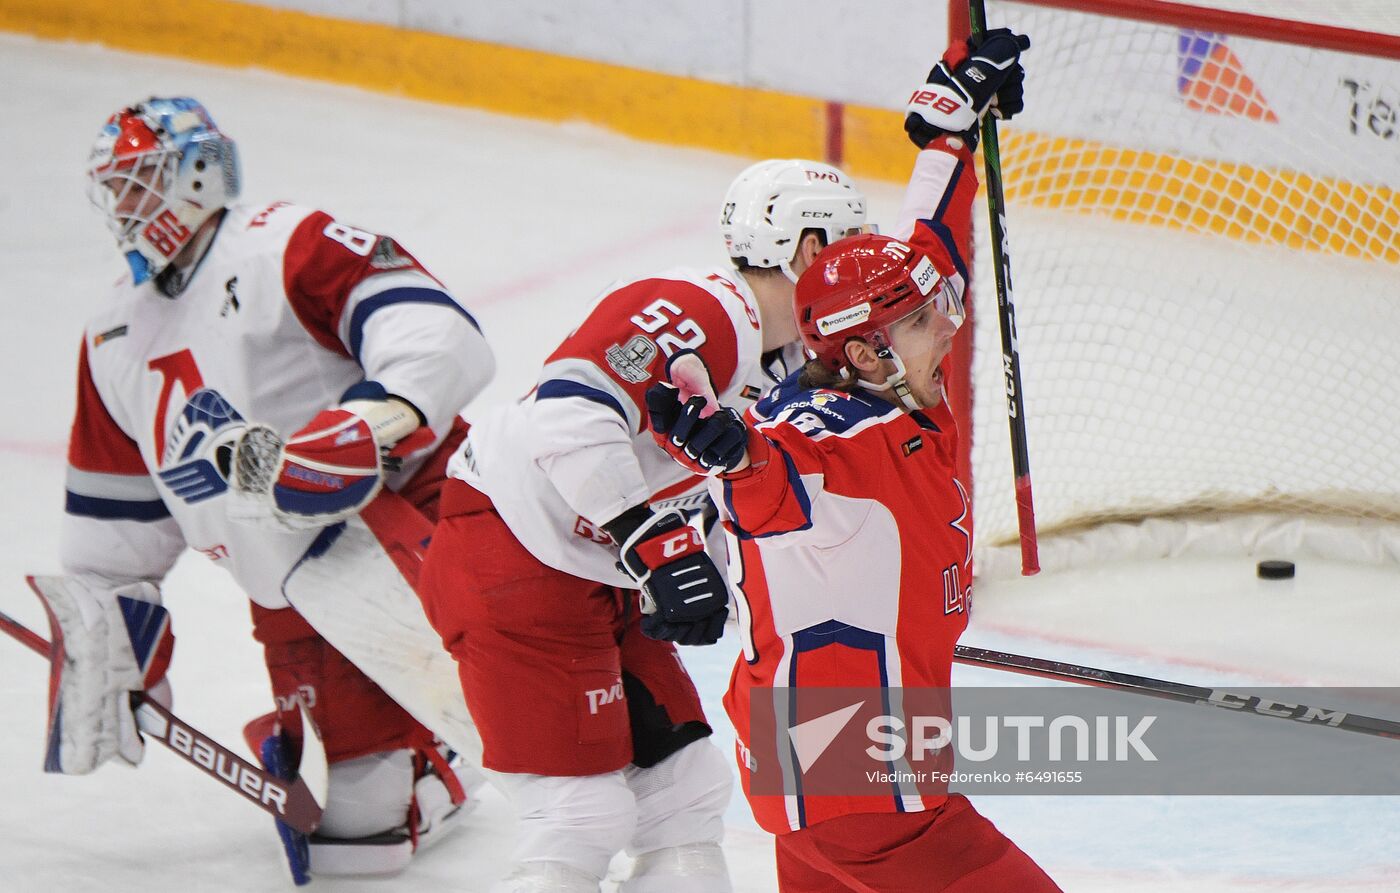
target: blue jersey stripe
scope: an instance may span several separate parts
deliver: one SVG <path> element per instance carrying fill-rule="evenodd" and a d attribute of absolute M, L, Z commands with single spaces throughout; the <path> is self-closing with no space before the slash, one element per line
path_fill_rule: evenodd
<path fill-rule="evenodd" d="M 480 326 L 471 314 L 446 293 L 436 289 L 420 287 L 401 287 L 386 290 L 360 301 L 353 310 L 349 327 L 349 346 L 352 354 L 359 362 L 361 351 L 364 325 L 375 312 L 388 306 L 404 303 L 414 303 L 444 306 L 457 312 L 480 332 Z"/>
<path fill-rule="evenodd" d="M 131 520 L 147 522 L 160 520 L 171 516 L 162 500 L 139 501 L 101 498 L 83 495 L 68 491 L 66 495 L 65 510 L 70 515 L 106 520 Z"/>
<path fill-rule="evenodd" d="M 571 380 L 563 379 L 551 379 L 540 384 L 537 390 L 536 399 L 553 399 L 577 397 L 603 405 L 613 410 L 627 423 L 627 416 L 620 402 L 611 394 L 603 390 Z"/>

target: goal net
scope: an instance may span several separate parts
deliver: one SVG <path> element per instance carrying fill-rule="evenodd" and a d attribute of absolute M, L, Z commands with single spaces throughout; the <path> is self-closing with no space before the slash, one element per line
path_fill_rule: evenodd
<path fill-rule="evenodd" d="M 999 127 L 1031 466 L 1043 567 L 1187 553 L 1317 555 L 1355 561 L 1400 562 L 1400 36 L 1400 4 L 1333 0 L 1234 0 L 1203 9 L 1155 0 L 987 0 L 989 25 L 1028 33 L 1026 112 Z M 990 245 L 985 213 L 979 213 L 973 280 L 975 308 L 972 465 L 980 574 L 1011 573 L 1020 565 Z"/>

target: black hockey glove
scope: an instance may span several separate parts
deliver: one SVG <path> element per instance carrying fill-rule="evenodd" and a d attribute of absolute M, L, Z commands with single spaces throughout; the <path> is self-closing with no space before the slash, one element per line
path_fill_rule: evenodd
<path fill-rule="evenodd" d="M 642 586 L 642 630 L 649 638 L 672 641 L 684 645 L 706 645 L 715 643 L 722 635 L 728 612 L 728 591 L 722 574 L 705 551 L 701 533 L 687 524 L 680 511 L 670 510 L 652 515 L 622 542 L 620 567 Z"/>
<path fill-rule="evenodd" d="M 647 390 L 645 396 L 651 429 L 659 445 L 680 464 L 697 474 L 712 475 L 733 471 L 745 458 L 748 436 L 748 427 L 735 409 L 722 406 L 707 416 L 701 416 L 708 404 L 706 396 L 696 395 L 682 402 L 679 389 L 673 385 L 657 382 Z"/>
<path fill-rule="evenodd" d="M 914 91 L 907 106 L 905 131 L 920 150 L 942 134 L 960 135 L 974 149 L 979 138 L 978 125 L 989 109 L 995 118 L 1008 119 L 1024 109 L 1024 71 L 1019 61 L 1020 53 L 1030 48 L 1030 39 L 1006 29 L 995 29 L 954 44 L 929 74 L 926 83 Z"/>

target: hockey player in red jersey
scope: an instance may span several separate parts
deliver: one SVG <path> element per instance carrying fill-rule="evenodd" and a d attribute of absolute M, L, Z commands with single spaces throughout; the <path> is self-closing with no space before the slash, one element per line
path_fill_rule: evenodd
<path fill-rule="evenodd" d="M 115 756 L 135 765 L 142 753 L 126 692 L 161 689 L 172 642 L 159 584 L 187 546 L 229 570 L 252 602 L 253 634 L 264 650 L 278 712 L 250 726 L 250 741 L 281 761 L 297 748 L 302 703 L 318 725 L 332 767 L 325 813 L 311 848 L 311 870 L 319 874 L 380 872 L 401 866 L 422 833 L 435 834 L 462 800 L 462 785 L 429 731 L 290 607 L 284 589 L 312 547 L 326 551 L 383 486 L 432 519 L 448 453 L 462 438 L 457 412 L 485 386 L 495 369 L 491 352 L 470 314 L 392 238 L 354 228 L 316 210 L 288 204 L 242 205 L 236 147 L 195 100 L 151 98 L 113 114 L 95 144 L 88 169 L 92 199 L 104 212 L 132 271 L 114 286 L 88 323 L 79 357 L 77 407 L 70 443 L 61 576 L 38 584 L 70 660 L 55 663 L 46 770 L 83 775 Z M 324 595 L 352 614 L 355 579 L 348 575 Z M 382 550 L 365 548 L 359 558 L 367 564 L 389 562 Z M 238 469 L 261 480 L 234 494 Z M 284 734 L 263 742 L 276 724 Z"/>
<path fill-rule="evenodd" d="M 642 395 L 672 353 L 691 349 L 705 357 L 727 402 L 746 406 L 802 363 L 790 306 L 796 278 L 824 246 L 864 226 L 865 199 L 836 168 L 810 161 L 778 160 L 754 164 L 736 179 L 725 198 L 720 222 L 734 267 L 672 270 L 610 287 L 571 335 L 549 357 L 534 390 L 522 400 L 477 417 L 443 492 L 441 516 L 422 571 L 424 605 L 460 667 L 461 683 L 484 744 L 482 764 L 511 799 L 522 820 L 514 870 L 496 889 L 508 893 L 596 893 L 612 856 L 623 848 L 637 859 L 624 893 L 722 893 L 732 888 L 719 844 L 733 775 L 713 744 L 699 700 L 672 643 L 711 644 L 721 635 L 728 611 L 726 586 L 691 518 L 707 506 L 704 480 L 675 465 L 651 440 Z"/>
<path fill-rule="evenodd" d="M 871 796 L 810 795 L 795 781 L 786 796 L 755 791 L 749 753 L 762 752 L 749 721 L 754 689 L 848 686 L 866 678 L 886 687 L 948 688 L 954 645 L 966 626 L 971 566 L 970 508 L 965 487 L 955 476 L 956 425 L 943 397 L 943 364 L 962 318 L 966 270 L 957 246 L 966 244 L 976 183 L 972 152 L 978 119 L 991 106 L 1007 117 L 1022 107 L 1019 54 L 1029 43 L 1005 30 L 952 50 L 914 97 L 907 129 L 921 150 L 906 198 L 899 239 L 865 234 L 838 242 L 819 254 L 797 283 L 794 312 L 812 361 L 742 416 L 715 394 L 701 358 L 677 353 L 669 362 L 670 384 L 655 384 L 646 394 L 655 438 L 686 469 L 719 475 L 712 487 L 726 529 L 742 647 L 724 704 L 739 734 L 740 772 L 758 823 L 775 834 L 779 888 L 785 893 L 1046 892 L 1058 889 L 1040 868 L 959 795 L 896 790 Z M 931 592 L 939 580 L 962 583 Z"/>

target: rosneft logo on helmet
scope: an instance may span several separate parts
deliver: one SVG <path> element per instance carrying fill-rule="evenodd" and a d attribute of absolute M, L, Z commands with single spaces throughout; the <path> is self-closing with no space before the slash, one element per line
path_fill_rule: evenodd
<path fill-rule="evenodd" d="M 854 307 L 821 318 L 816 321 L 817 330 L 824 337 L 857 325 L 869 318 L 871 314 L 871 306 L 868 301 Z"/>

